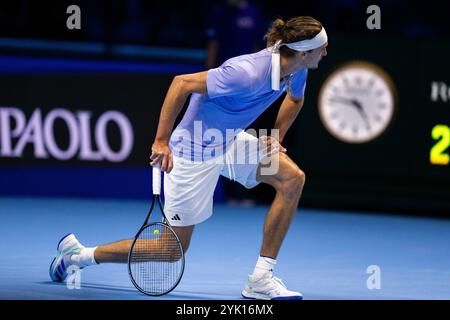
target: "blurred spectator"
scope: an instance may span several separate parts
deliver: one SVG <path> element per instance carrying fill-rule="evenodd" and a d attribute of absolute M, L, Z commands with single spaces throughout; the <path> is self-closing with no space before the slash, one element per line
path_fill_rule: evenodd
<path fill-rule="evenodd" d="M 208 16 L 206 33 L 208 41 L 207 46 L 207 56 L 206 67 L 211 68 L 216 67 L 221 64 L 226 60 L 232 57 L 257 51 L 263 47 L 263 38 L 265 30 L 261 13 L 258 7 L 246 0 L 227 0 L 225 3 L 214 6 L 211 12 Z"/>
<path fill-rule="evenodd" d="M 147 42 L 149 38 L 150 32 L 150 22 L 145 17 L 143 8 L 141 0 L 127 0 L 124 7 L 125 11 L 125 18 L 118 30 L 115 38 L 120 42 L 143 43 Z"/>
<path fill-rule="evenodd" d="M 96 2 L 85 0 L 81 3 L 82 17 L 82 29 L 86 34 L 86 40 L 93 41 L 99 41 L 111 44 L 113 41 L 116 30 L 116 26 L 121 20 L 121 16 L 124 10 L 121 1 L 116 1 L 112 3 L 106 0 L 97 0 Z"/>

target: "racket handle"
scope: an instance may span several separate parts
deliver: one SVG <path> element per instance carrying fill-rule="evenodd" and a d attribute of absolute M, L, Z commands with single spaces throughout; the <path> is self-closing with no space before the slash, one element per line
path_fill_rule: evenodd
<path fill-rule="evenodd" d="M 159 166 L 153 166 L 152 173 L 152 184 L 153 194 L 156 195 L 160 195 L 161 189 L 161 170 Z"/>

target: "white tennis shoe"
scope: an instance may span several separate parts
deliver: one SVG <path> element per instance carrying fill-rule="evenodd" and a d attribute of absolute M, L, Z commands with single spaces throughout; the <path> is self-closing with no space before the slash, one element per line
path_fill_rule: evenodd
<path fill-rule="evenodd" d="M 288 290 L 283 282 L 278 278 L 273 276 L 271 272 L 267 272 L 265 275 L 259 278 L 255 278 L 253 275 L 249 275 L 247 282 L 243 291 L 242 292 L 242 297 L 249 299 L 274 300 L 302 300 L 303 298 L 301 293 Z"/>
<path fill-rule="evenodd" d="M 68 275 L 67 270 L 72 263 L 71 260 L 71 256 L 74 254 L 79 254 L 85 247 L 76 239 L 75 235 L 71 233 L 63 237 L 60 241 L 57 246 L 57 255 L 53 260 L 50 266 L 49 270 L 49 274 L 51 279 L 56 282 L 63 282 Z"/>

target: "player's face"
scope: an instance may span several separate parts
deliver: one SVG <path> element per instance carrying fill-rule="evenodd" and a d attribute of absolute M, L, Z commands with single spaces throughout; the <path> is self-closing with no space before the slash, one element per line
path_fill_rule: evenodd
<path fill-rule="evenodd" d="M 310 69 L 314 69 L 318 68 L 318 65 L 322 58 L 327 55 L 327 49 L 328 43 L 326 43 L 326 44 L 321 47 L 320 47 L 309 52 L 305 52 L 303 56 L 303 63 L 306 67 Z"/>

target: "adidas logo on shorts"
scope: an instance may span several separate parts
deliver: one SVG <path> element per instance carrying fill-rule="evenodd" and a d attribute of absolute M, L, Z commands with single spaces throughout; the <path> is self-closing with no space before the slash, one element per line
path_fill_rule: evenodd
<path fill-rule="evenodd" d="M 177 213 L 176 215 L 171 218 L 171 220 L 175 220 L 180 221 L 181 220 L 179 216 L 178 215 Z"/>

